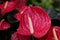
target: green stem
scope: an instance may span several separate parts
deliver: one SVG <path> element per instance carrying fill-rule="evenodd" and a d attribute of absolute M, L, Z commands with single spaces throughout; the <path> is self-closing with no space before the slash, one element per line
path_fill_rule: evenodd
<path fill-rule="evenodd" d="M 34 40 L 34 37 L 32 35 L 32 40 Z"/>

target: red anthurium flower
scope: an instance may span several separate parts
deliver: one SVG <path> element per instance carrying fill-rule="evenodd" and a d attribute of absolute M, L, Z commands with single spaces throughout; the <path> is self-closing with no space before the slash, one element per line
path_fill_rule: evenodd
<path fill-rule="evenodd" d="M 44 40 L 60 40 L 60 27 L 56 26 L 54 26 L 54 27 L 50 29 L 47 35 L 48 35 L 46 39 Z"/>
<path fill-rule="evenodd" d="M 10 28 L 10 24 L 4 21 L 4 19 L 0 21 L 0 30 L 4 30 Z"/>
<path fill-rule="evenodd" d="M 5 3 L 1 4 L 0 3 L 0 8 L 2 11 L 2 13 L 0 14 L 5 15 L 5 13 L 9 12 L 15 9 L 16 9 L 17 5 L 18 5 L 18 1 L 9 1 L 11 2 L 7 1 Z"/>
<path fill-rule="evenodd" d="M 42 37 L 43 36 L 47 33 L 50 28 L 51 23 L 50 20 L 49 16 L 47 14 L 41 7 L 29 6 L 26 6 L 22 7 L 19 11 L 21 12 L 17 14 L 14 16 L 14 17 L 20 21 L 20 24 L 18 29 L 17 32 L 22 35 L 27 35 L 28 36 L 33 35 L 38 38 Z"/>
<path fill-rule="evenodd" d="M 13 35 L 12 33 L 11 40 L 30 40 L 30 37 L 26 36 L 19 35 L 16 31 Z"/>

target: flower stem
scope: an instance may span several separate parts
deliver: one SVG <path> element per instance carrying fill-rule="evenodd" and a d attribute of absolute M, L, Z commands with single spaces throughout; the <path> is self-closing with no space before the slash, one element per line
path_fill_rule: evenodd
<path fill-rule="evenodd" d="M 32 40 L 34 40 L 34 37 L 32 35 Z"/>

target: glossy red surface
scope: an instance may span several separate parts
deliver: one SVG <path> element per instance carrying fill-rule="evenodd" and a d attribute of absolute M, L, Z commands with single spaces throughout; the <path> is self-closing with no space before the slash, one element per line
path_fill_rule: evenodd
<path fill-rule="evenodd" d="M 28 36 L 32 35 L 38 38 L 43 37 L 48 31 L 50 29 L 51 23 L 50 19 L 46 12 L 40 7 L 32 6 L 23 6 L 19 11 L 21 12 L 17 14 L 14 16 L 18 21 L 19 19 L 20 23 L 18 30 L 17 30 L 19 34 L 23 35 L 27 35 Z M 33 31 L 32 29 L 33 32 L 34 30 L 33 35 L 30 30 L 31 29 L 29 25 L 32 24 Z M 30 17 L 30 21 L 29 23 L 29 19 Z M 31 22 L 31 23 L 30 24 L 30 22 Z"/>

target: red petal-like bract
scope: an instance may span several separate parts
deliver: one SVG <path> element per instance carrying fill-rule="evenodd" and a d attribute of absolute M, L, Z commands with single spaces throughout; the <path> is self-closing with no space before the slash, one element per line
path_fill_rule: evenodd
<path fill-rule="evenodd" d="M 17 32 L 22 35 L 27 35 L 28 36 L 33 35 L 38 38 L 39 38 L 45 35 L 48 31 L 50 29 L 51 23 L 50 19 L 46 12 L 40 7 L 32 6 L 25 6 L 20 9 L 20 13 L 16 14 L 14 17 L 20 21 L 20 24 L 18 29 Z"/>
<path fill-rule="evenodd" d="M 10 2 L 8 1 L 2 4 L 0 4 L 0 8 L 2 11 L 2 15 L 4 15 L 8 12 L 12 11 L 12 10 L 16 9 L 16 8 L 18 4 L 18 2 L 16 1 L 12 1 Z"/>
<path fill-rule="evenodd" d="M 10 24 L 4 21 L 5 22 L 0 22 L 0 30 L 4 30 L 10 28 Z"/>
<path fill-rule="evenodd" d="M 12 33 L 11 40 L 30 40 L 30 37 L 26 36 L 19 35 L 16 31 L 13 35 Z"/>

